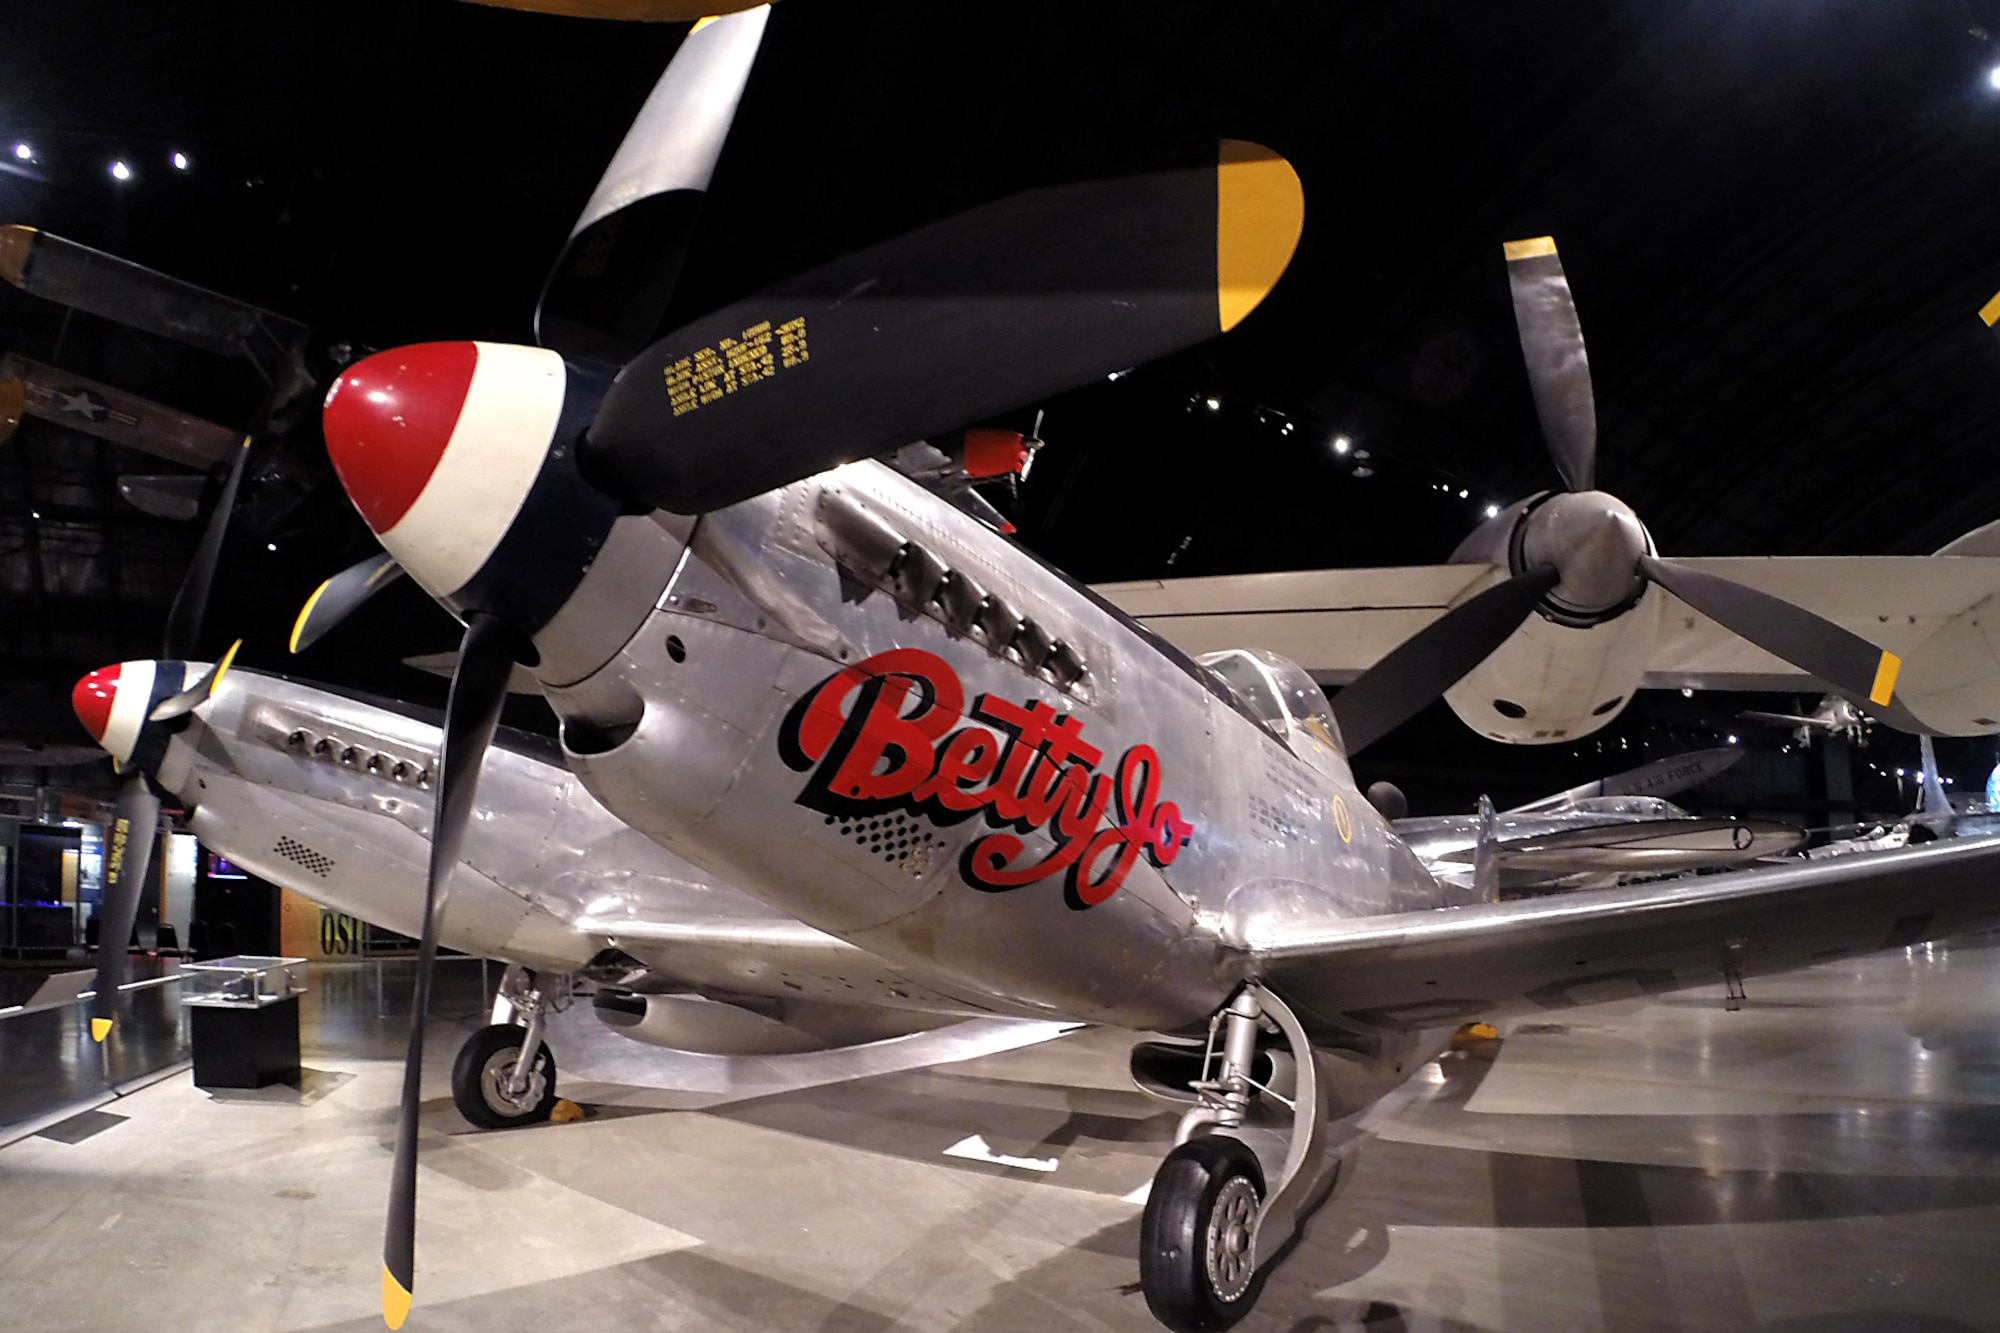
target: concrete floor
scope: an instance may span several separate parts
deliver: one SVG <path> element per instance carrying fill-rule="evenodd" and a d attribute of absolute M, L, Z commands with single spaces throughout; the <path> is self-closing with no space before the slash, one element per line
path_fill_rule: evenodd
<path fill-rule="evenodd" d="M 1783 1330 L 1787 1333 L 2000 1328 L 2000 952 L 1989 942 L 1884 956 L 1751 983 L 1748 1008 L 1725 1013 L 1719 988 L 1518 1021 L 1487 1049 L 1449 1055 L 1384 1104 L 1301 1246 L 1273 1278 L 1245 1330 Z M 497 1134 L 472 1132 L 449 1106 L 445 1077 L 459 1037 L 479 1023 L 478 964 L 447 964 L 429 1057 L 414 1330 L 985 1330 L 1154 1328 L 1133 1285 L 1140 1199 L 1176 1119 L 1125 1082 L 1123 1034 L 975 1024 L 846 1055 L 731 1061 L 659 1053 L 612 1037 L 581 1007 L 554 1025 L 564 1093 L 594 1108 L 585 1122 Z M 204 1094 L 180 1074 L 0 1150 L 0 1326 L 27 1329 L 372 1329 L 405 990 L 398 966 L 317 969 L 304 1019 L 307 1074 L 302 1088 Z"/>

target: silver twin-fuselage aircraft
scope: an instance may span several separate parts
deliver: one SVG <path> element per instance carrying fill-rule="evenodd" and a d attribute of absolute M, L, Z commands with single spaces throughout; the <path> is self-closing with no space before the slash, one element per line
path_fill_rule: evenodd
<path fill-rule="evenodd" d="M 1409 1076 L 1464 1022 L 1744 977 L 2000 923 L 2000 844 L 1979 840 L 1882 856 L 1493 903 L 1434 874 L 1356 787 L 1348 753 L 1442 692 L 1555 594 L 1621 606 L 1638 571 L 1748 628 L 1783 622 L 1782 647 L 1853 693 L 1892 699 L 1897 664 L 1872 644 L 1754 589 L 1654 559 L 1631 524 L 1593 501 L 1553 507 L 1551 554 L 1444 616 L 1330 702 L 1304 668 L 1262 649 L 1197 663 L 968 512 L 878 460 L 1229 330 L 1276 285 L 1301 234 L 1304 192 L 1284 159 L 1251 143 L 1211 142 L 1169 169 L 1018 194 L 844 258 L 658 336 L 689 212 L 648 205 L 705 188 L 765 22 L 758 9 L 696 25 L 620 149 L 542 295 L 537 346 L 445 341 L 383 351 L 344 368 L 327 398 L 323 432 L 344 487 L 390 557 L 466 625 L 435 762 L 415 734 L 185 665 L 95 678 L 86 719 L 131 771 L 128 824 L 145 815 L 143 776 L 178 787 L 199 831 L 231 836 L 203 783 L 229 784 L 245 808 L 332 756 L 354 770 L 345 813 L 316 815 L 329 879 L 380 854 L 383 883 L 428 856 L 425 902 L 345 904 L 424 938 L 384 1251 L 384 1315 L 400 1325 L 414 1290 L 416 1118 L 429 964 L 439 933 L 518 964 L 509 1016 L 469 1042 L 454 1089 L 488 1090 L 483 1123 L 520 1123 L 549 1078 L 540 972 L 625 967 L 643 989 L 773 995 L 791 966 L 777 937 L 872 968 L 868 1003 L 1108 1024 L 1183 1040 L 1186 1116 L 1145 1204 L 1138 1259 L 1148 1307 L 1170 1328 L 1220 1329 L 1243 1315 L 1329 1183 L 1328 1125 Z M 489 745 L 511 673 L 529 672 L 560 720 L 560 781 Z M 1292 1127 L 1281 1159 L 1261 1160 L 1239 1133 L 1264 1101 L 1283 1095 Z M 548 824 L 538 866 L 510 866 L 487 828 L 498 818 Z M 509 880 L 550 885 L 542 900 L 506 889 Z M 1596 704 L 1595 678 L 1564 694 Z"/>

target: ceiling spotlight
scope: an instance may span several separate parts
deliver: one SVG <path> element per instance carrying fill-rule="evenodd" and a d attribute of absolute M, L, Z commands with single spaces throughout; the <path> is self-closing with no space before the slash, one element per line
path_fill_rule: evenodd
<path fill-rule="evenodd" d="M 1343 434 L 1335 436 L 1332 442 L 1332 449 L 1336 455 L 1344 456 L 1348 454 L 1352 446 L 1351 438 Z"/>
<path fill-rule="evenodd" d="M 115 179 L 122 182 L 131 179 L 132 173 L 130 168 L 123 160 L 113 161 L 109 169 L 110 175 Z"/>
<path fill-rule="evenodd" d="M 275 543 L 267 543 L 267 551 L 274 553 L 279 549 Z"/>
<path fill-rule="evenodd" d="M 1692 698 L 1694 694 L 1694 688 L 1683 686 L 1680 692 L 1683 698 Z"/>
<path fill-rule="evenodd" d="M 1730 734 L 1727 738 L 1727 743 L 1732 745 L 1738 743 L 1738 737 L 1734 734 Z"/>
<path fill-rule="evenodd" d="M 1469 498 L 1469 490 L 1461 488 L 1458 493 L 1458 497 L 1461 499 Z"/>
<path fill-rule="evenodd" d="M 1997 89 L 2000 89 L 2000 66 L 1995 66 L 1989 73 L 1989 83 Z"/>
<path fill-rule="evenodd" d="M 1895 770 L 1896 774 L 1899 778 L 1906 776 L 1906 771 L 1904 768 L 1900 767 Z"/>
<path fill-rule="evenodd" d="M 34 153 L 30 145 L 24 142 L 17 142 L 14 146 L 13 152 L 15 157 L 22 161 L 33 161 Z"/>
<path fill-rule="evenodd" d="M 1215 397 L 1209 397 L 1205 400 L 1207 408 L 1211 411 L 1219 410 L 1221 405 L 1219 399 Z"/>
<path fill-rule="evenodd" d="M 1484 516 L 1489 519 L 1498 517 L 1501 511 L 1501 506 L 1496 503 L 1488 503 L 1484 509 Z"/>
<path fill-rule="evenodd" d="M 1294 427 L 1293 423 L 1287 422 L 1281 429 L 1281 433 L 1287 435 L 1293 433 Z"/>
<path fill-rule="evenodd" d="M 185 171 L 189 169 L 190 161 L 184 153 L 176 151 L 171 156 L 172 165 L 178 170 Z"/>

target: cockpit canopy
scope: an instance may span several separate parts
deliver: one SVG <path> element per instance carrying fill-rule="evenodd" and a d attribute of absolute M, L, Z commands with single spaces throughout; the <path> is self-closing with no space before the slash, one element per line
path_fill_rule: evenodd
<path fill-rule="evenodd" d="M 1337 723 L 1323 691 L 1301 666 L 1264 649 L 1231 649 L 1205 655 L 1196 660 L 1225 685 L 1243 713 L 1255 720 L 1302 759 L 1319 766 L 1320 757 L 1344 761 L 1344 748 Z"/>

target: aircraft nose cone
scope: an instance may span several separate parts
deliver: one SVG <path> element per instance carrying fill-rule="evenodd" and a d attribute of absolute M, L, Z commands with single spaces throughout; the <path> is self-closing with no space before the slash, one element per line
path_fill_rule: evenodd
<path fill-rule="evenodd" d="M 92 671 L 77 682 L 72 691 L 72 705 L 77 716 L 94 741 L 102 744 L 109 728 L 122 667 L 115 665 Z"/>
<path fill-rule="evenodd" d="M 442 342 L 404 346 L 371 355 L 347 368 L 328 393 L 323 412 L 324 435 L 337 475 L 364 519 L 377 535 L 388 531 L 411 509 L 442 461 L 469 396 L 480 353 L 473 342 Z"/>

